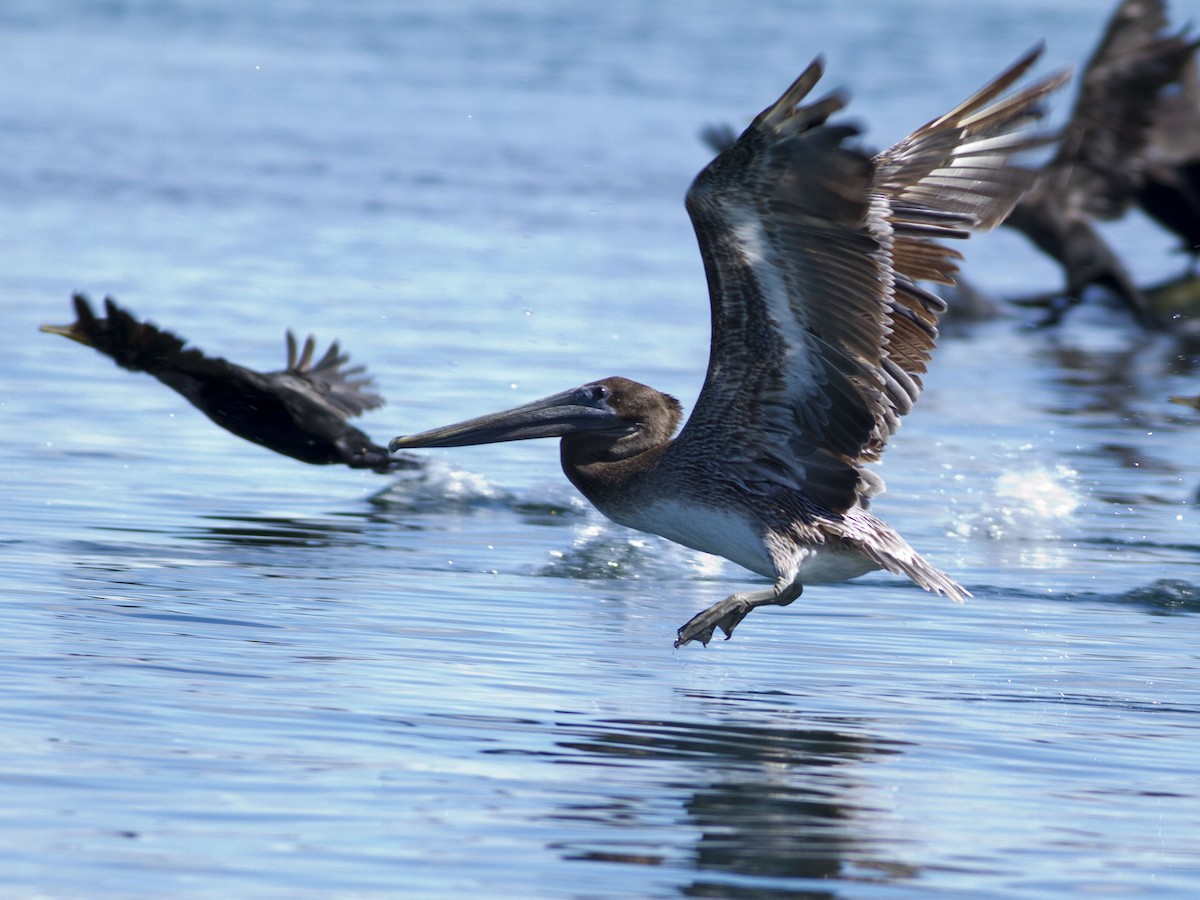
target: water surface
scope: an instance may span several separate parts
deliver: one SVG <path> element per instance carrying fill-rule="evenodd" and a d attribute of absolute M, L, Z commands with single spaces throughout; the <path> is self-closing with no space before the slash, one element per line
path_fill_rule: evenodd
<path fill-rule="evenodd" d="M 0 195 L 4 202 L 2 460 L 0 658 L 0 887 L 13 896 L 920 896 L 1194 895 L 1200 886 L 1197 786 L 1200 416 L 1166 399 L 1200 390 L 1193 351 L 1134 331 L 1121 313 L 1094 303 L 1056 333 L 1025 332 L 1022 312 L 946 335 L 920 403 L 888 451 L 878 512 L 976 595 L 960 608 L 885 574 L 813 589 L 789 608 L 754 613 L 731 642 L 672 650 L 674 629 L 698 610 L 758 580 L 733 566 L 606 523 L 564 483 L 552 443 L 430 452 L 424 472 L 398 477 L 302 466 L 221 432 L 172 392 L 35 327 L 68 320 L 70 292 L 106 293 L 211 352 L 266 369 L 282 363 L 284 328 L 336 338 L 372 370 L 390 403 L 363 423 L 378 441 L 619 372 L 694 401 L 708 342 L 703 278 L 681 195 L 706 158 L 697 128 L 757 113 L 820 51 L 877 145 L 942 112 L 1043 36 L 1051 66 L 1083 59 L 1106 11 L 1092 1 L 886 4 L 592 4 L 226 2 L 140 4 L 16 1 L 0 8 Z M 968 273 L 997 296 L 1052 288 L 1057 273 L 1017 238 L 1003 233 L 970 242 Z M 1180 271 L 1168 238 L 1138 218 L 1109 231 L 1145 282 Z M 1175 20 L 1200 20 L 1200 9 L 1174 3 Z"/>

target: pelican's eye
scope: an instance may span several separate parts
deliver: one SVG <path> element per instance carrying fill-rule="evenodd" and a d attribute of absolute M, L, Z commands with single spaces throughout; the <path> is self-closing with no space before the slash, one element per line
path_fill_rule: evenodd
<path fill-rule="evenodd" d="M 612 391 L 607 385 L 601 384 L 590 385 L 590 401 L 597 402 L 608 400 L 612 395 Z"/>

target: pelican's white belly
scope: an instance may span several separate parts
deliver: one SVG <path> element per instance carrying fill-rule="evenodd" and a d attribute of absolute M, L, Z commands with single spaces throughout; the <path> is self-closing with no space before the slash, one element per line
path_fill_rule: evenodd
<path fill-rule="evenodd" d="M 704 505 L 683 503 L 677 500 L 657 500 L 653 503 L 618 512 L 605 509 L 600 510 L 618 523 L 640 530 L 653 533 L 693 549 L 723 557 L 761 575 L 775 579 L 777 574 L 762 537 L 745 517 Z"/>
<path fill-rule="evenodd" d="M 842 582 L 876 570 L 881 567 L 858 551 L 839 543 L 827 543 L 795 547 L 796 572 L 791 579 L 805 585 Z"/>
<path fill-rule="evenodd" d="M 601 510 L 619 524 L 656 534 L 693 549 L 723 557 L 751 571 L 774 580 L 782 576 L 804 584 L 841 582 L 876 570 L 880 567 L 856 550 L 836 541 L 818 544 L 801 544 L 781 535 L 764 534 L 746 517 L 710 506 L 660 498 L 652 503 L 619 511 Z"/>

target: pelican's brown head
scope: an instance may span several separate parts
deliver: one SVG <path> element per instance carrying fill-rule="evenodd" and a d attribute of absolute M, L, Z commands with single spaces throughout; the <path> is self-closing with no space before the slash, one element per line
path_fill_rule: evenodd
<path fill-rule="evenodd" d="M 620 376 L 613 376 L 583 386 L 577 390 L 591 392 L 597 403 L 609 411 L 616 427 L 579 430 L 563 436 L 563 457 L 581 461 L 613 461 L 628 458 L 671 440 L 682 418 L 682 407 L 676 398 L 645 385 Z"/>
<path fill-rule="evenodd" d="M 599 460 L 623 459 L 670 439 L 678 425 L 682 414 L 680 404 L 672 397 L 640 383 L 614 376 L 596 381 L 502 412 L 490 414 L 413 435 L 394 438 L 389 445 L 389 451 L 427 447 L 452 447 L 549 437 L 562 437 L 564 454 Z"/>

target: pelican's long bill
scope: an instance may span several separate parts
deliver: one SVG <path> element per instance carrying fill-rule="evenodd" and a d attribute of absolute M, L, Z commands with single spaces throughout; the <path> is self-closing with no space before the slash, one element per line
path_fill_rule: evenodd
<path fill-rule="evenodd" d="M 584 431 L 603 431 L 618 435 L 629 433 L 632 427 L 610 405 L 610 391 L 604 384 L 592 383 L 543 398 L 509 410 L 485 415 L 412 435 L 396 437 L 388 444 L 391 453 L 401 449 L 438 447 L 454 447 L 561 436 Z"/>

